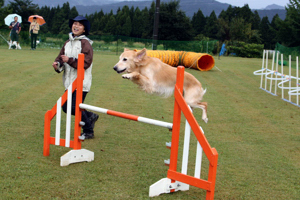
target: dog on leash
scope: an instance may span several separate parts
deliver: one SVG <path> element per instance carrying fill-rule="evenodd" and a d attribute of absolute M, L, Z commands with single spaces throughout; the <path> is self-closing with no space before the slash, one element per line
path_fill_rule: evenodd
<path fill-rule="evenodd" d="M 139 86 L 143 90 L 147 93 L 161 95 L 167 97 L 173 94 L 175 85 L 176 83 L 177 69 L 167 64 L 163 63 L 160 59 L 152 57 L 147 56 L 145 47 L 142 51 L 129 50 L 125 48 L 123 53 L 120 55 L 119 62 L 115 65 L 113 69 L 118 73 L 127 73 L 122 75 L 122 78 L 131 80 L 131 81 Z M 184 79 L 183 94 L 184 98 L 188 105 L 192 108 L 198 108 L 202 109 L 202 118 L 206 124 L 208 122 L 207 113 L 207 102 L 201 102 L 203 95 L 207 92 L 202 87 L 201 83 L 192 75 L 188 72 L 184 72 Z"/>

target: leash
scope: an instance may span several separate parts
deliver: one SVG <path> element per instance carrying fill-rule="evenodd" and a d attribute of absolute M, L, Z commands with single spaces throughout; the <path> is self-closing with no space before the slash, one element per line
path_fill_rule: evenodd
<path fill-rule="evenodd" d="M 2 35 L 1 33 L 0 35 L 7 43 L 9 46 L 9 43 Z"/>

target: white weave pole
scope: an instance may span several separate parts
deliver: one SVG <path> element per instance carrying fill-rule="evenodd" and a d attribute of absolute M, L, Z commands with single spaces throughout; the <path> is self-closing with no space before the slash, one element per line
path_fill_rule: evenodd
<path fill-rule="evenodd" d="M 291 72 L 291 55 L 289 55 L 289 90 L 288 95 L 289 93 L 289 100 L 291 103 L 291 93 L 290 95 L 291 88 L 292 84 L 291 86 L 291 79 L 292 81 L 291 77 L 292 79 Z"/>
<path fill-rule="evenodd" d="M 264 70 L 264 66 L 265 56 L 266 50 L 263 50 L 263 55 L 262 66 L 261 73 L 262 71 L 261 76 L 260 88 L 262 88 L 263 80 L 263 76 L 264 76 L 263 72 Z"/>
<path fill-rule="evenodd" d="M 266 62 L 265 75 L 265 86 L 264 88 L 267 92 L 267 79 L 268 65 L 268 50 L 266 50 Z"/>
<path fill-rule="evenodd" d="M 283 54 L 281 54 L 281 74 L 283 75 L 284 74 L 283 71 Z M 283 86 L 282 88 L 282 99 L 284 99 L 284 88 Z M 282 82 L 282 87 L 283 85 L 283 84 Z"/>
<path fill-rule="evenodd" d="M 275 73 L 277 77 L 278 71 L 278 65 L 279 57 L 278 59 L 279 55 L 279 52 L 277 52 L 276 61 L 276 72 Z M 276 78 L 275 81 L 275 91 L 274 92 L 277 97 L 277 84 L 278 78 Z"/>
<path fill-rule="evenodd" d="M 298 56 L 296 58 L 296 79 L 297 77 L 296 84 L 297 95 L 296 98 L 296 103 L 299 107 L 299 95 L 298 97 L 299 91 L 299 72 L 298 71 L 299 69 Z"/>
<path fill-rule="evenodd" d="M 270 83 L 270 88 L 269 92 L 272 93 L 272 83 L 274 71 L 274 67 L 275 57 L 275 51 L 273 51 L 272 66 L 271 74 Z"/>

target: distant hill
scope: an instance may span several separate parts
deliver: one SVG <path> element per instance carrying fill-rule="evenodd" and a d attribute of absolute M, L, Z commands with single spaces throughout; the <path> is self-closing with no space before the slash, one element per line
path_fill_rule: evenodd
<path fill-rule="evenodd" d="M 202 9 L 201 10 L 205 16 L 209 16 L 213 10 L 214 10 L 217 16 L 219 15 L 222 10 L 226 10 L 230 4 L 222 3 L 219 2 L 214 0 L 181 0 L 179 5 L 181 10 L 185 11 L 186 15 L 190 17 L 200 9 Z M 150 8 L 152 1 L 122 1 L 120 2 L 116 2 L 111 4 L 101 5 L 95 5 L 87 6 L 77 5 L 76 7 L 79 13 L 82 14 L 91 14 L 97 11 L 98 12 L 102 9 L 104 13 L 109 13 L 112 9 L 115 14 L 119 7 L 120 8 L 121 8 L 126 5 L 130 8 L 134 5 L 134 8 L 139 7 L 140 11 L 146 7 Z M 161 0 L 161 2 L 167 2 L 171 0 L 169 0 Z"/>
<path fill-rule="evenodd" d="M 284 10 L 285 8 L 285 7 L 274 4 L 270 5 L 263 9 L 264 10 L 275 10 L 280 9 Z"/>
<path fill-rule="evenodd" d="M 133 5 L 134 8 L 139 7 L 140 11 L 146 7 L 150 8 L 152 0 L 139 1 L 137 0 L 133 1 L 129 1 L 107 0 L 106 1 L 100 0 L 73 0 L 69 2 L 71 7 L 75 6 L 80 15 L 89 15 L 99 11 L 103 10 L 104 13 L 108 13 L 112 10 L 114 14 L 119 8 L 123 8 L 126 4 L 130 9 Z M 230 4 L 225 3 L 221 3 L 215 0 L 180 0 L 180 9 L 184 11 L 188 17 L 192 17 L 199 9 L 203 12 L 204 16 L 209 16 L 213 10 L 214 11 L 218 17 L 222 10 L 226 10 Z M 274 16 L 274 15 L 278 14 L 281 19 L 285 19 L 286 11 L 284 7 L 273 4 L 268 6 L 264 9 L 257 10 L 261 18 L 267 15 L 270 22 Z M 53 0 L 49 1 L 41 0 L 32 0 L 33 3 L 37 4 L 41 7 L 46 5 L 51 7 L 59 5 L 60 6 L 68 0 Z M 161 0 L 161 2 L 167 2 L 171 0 Z"/>
<path fill-rule="evenodd" d="M 277 14 L 279 15 L 280 19 L 284 20 L 286 16 L 286 10 L 280 9 L 273 9 L 271 10 L 257 10 L 258 13 L 261 18 L 265 17 L 266 15 L 268 18 L 269 22 L 271 22 L 274 16 Z"/>

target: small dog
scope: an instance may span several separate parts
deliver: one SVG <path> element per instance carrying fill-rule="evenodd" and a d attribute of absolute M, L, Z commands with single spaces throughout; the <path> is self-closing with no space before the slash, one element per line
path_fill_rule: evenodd
<path fill-rule="evenodd" d="M 173 94 L 176 81 L 177 69 L 167 64 L 163 63 L 160 59 L 152 57 L 147 56 L 145 47 L 142 51 L 129 50 L 125 48 L 123 53 L 120 56 L 119 62 L 115 65 L 113 69 L 118 73 L 126 72 L 126 74 L 122 75 L 122 78 L 131 80 L 134 83 L 140 86 L 140 88 L 146 92 L 151 94 L 153 93 L 167 97 Z M 207 102 L 201 102 L 203 95 L 207 92 L 202 87 L 201 83 L 192 75 L 188 72 L 184 72 L 184 83 L 183 90 L 184 98 L 188 105 L 194 108 L 199 108 L 203 109 L 202 118 L 206 124 L 208 122 L 207 113 Z"/>

